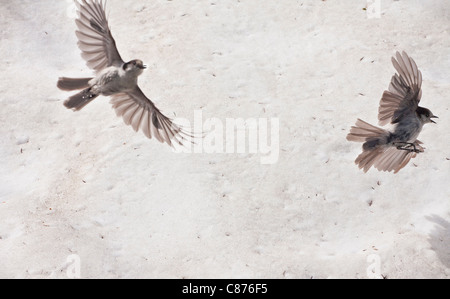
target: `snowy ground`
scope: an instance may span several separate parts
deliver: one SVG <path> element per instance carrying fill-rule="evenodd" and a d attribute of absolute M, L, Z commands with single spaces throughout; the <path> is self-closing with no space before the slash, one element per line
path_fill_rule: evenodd
<path fill-rule="evenodd" d="M 76 114 L 66 109 L 61 103 L 70 95 L 55 88 L 58 76 L 91 76 L 77 48 L 71 1 L 36 0 L 0 1 L 0 137 L 0 278 L 66 278 L 71 272 L 83 278 L 361 278 L 373 277 L 402 278 L 448 278 L 450 274 L 450 118 L 448 93 L 450 89 L 450 8 L 447 0 L 381 1 L 381 17 L 368 19 L 366 1 L 271 0 L 161 1 L 108 1 L 110 27 L 124 60 L 139 58 L 150 66 L 139 79 L 141 88 L 165 113 L 193 120 L 195 111 L 201 111 L 204 119 L 257 118 L 279 119 L 279 157 L 275 164 L 261 164 L 261 154 L 205 153 L 174 153 L 169 147 L 132 130 L 116 117 L 106 98 L 101 97 Z M 427 149 L 396 175 L 372 170 L 365 174 L 353 165 L 362 145 L 345 141 L 346 134 L 358 117 L 376 125 L 379 100 L 394 72 L 390 57 L 402 49 L 415 59 L 424 76 L 422 104 L 440 117 L 437 125 L 427 125 L 420 137 Z"/>

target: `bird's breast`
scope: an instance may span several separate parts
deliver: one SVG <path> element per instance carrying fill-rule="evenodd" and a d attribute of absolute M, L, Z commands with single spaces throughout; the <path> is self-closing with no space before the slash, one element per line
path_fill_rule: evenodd
<path fill-rule="evenodd" d="M 134 76 L 128 72 L 124 72 L 121 68 L 111 67 L 106 69 L 99 74 L 96 79 L 96 86 L 98 90 L 100 90 L 101 94 L 105 96 L 109 96 L 115 94 L 128 91 L 134 88 L 137 84 L 137 76 Z"/>
<path fill-rule="evenodd" d="M 423 125 L 421 121 L 416 117 L 412 116 L 407 116 L 409 117 L 404 117 L 398 124 L 395 129 L 394 134 L 395 135 L 397 140 L 403 142 L 409 142 L 411 143 L 415 141 L 420 133 L 422 129 Z"/>

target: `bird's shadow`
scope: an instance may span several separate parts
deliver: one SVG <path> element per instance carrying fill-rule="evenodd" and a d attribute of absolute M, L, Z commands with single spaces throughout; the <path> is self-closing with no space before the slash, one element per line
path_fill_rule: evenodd
<path fill-rule="evenodd" d="M 436 253 L 440 261 L 448 268 L 450 268 L 450 223 L 443 218 L 437 215 L 432 215 L 430 216 L 426 216 L 426 219 L 436 224 L 428 239 L 431 245 L 431 247 Z"/>

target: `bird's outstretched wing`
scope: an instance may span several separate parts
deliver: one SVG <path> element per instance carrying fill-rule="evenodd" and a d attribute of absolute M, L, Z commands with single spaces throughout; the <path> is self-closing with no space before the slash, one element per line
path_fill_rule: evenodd
<path fill-rule="evenodd" d="M 78 28 L 76 32 L 78 39 L 78 46 L 82 52 L 82 56 L 87 62 L 88 66 L 98 72 L 109 66 L 121 66 L 123 61 L 119 54 L 114 40 L 111 34 L 105 12 L 105 6 L 102 1 L 92 0 L 81 0 L 81 4 L 76 0 L 76 4 L 78 9 L 78 17 L 76 20 L 76 24 Z"/>
<path fill-rule="evenodd" d="M 373 166 L 380 171 L 385 171 L 389 172 L 394 171 L 394 173 L 399 172 L 402 168 L 406 166 L 411 159 L 416 157 L 416 153 L 402 150 L 398 150 L 397 148 L 393 147 L 379 147 L 373 150 L 364 151 L 359 155 L 355 161 L 359 168 L 366 172 Z"/>
<path fill-rule="evenodd" d="M 380 101 L 379 113 L 378 117 L 380 125 L 384 125 L 390 122 L 390 123 L 394 124 L 398 122 L 401 115 L 414 112 L 417 108 L 421 98 L 421 93 L 422 75 L 413 59 L 408 56 L 404 51 L 401 55 L 398 51 L 396 57 L 392 57 L 392 62 L 398 74 L 395 74 L 392 78 L 388 89 L 384 92 Z"/>
<path fill-rule="evenodd" d="M 137 85 L 133 90 L 129 92 L 116 94 L 111 96 L 111 103 L 118 116 L 122 116 L 125 123 L 132 126 L 135 131 L 141 129 L 148 138 L 154 137 L 163 143 L 165 142 L 171 146 L 173 146 L 173 141 L 181 145 L 189 138 L 193 138 L 193 136 L 188 134 L 179 126 L 172 122 L 173 121 L 161 113 L 154 104 L 154 103 L 145 96 Z"/>

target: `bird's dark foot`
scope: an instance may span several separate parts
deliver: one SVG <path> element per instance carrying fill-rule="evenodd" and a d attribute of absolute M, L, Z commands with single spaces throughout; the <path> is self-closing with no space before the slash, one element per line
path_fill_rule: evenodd
<path fill-rule="evenodd" d="M 398 142 L 394 144 L 396 146 L 398 150 L 405 150 L 405 151 L 418 153 L 423 152 L 423 149 L 419 149 L 417 148 L 415 143 L 399 142 Z"/>

